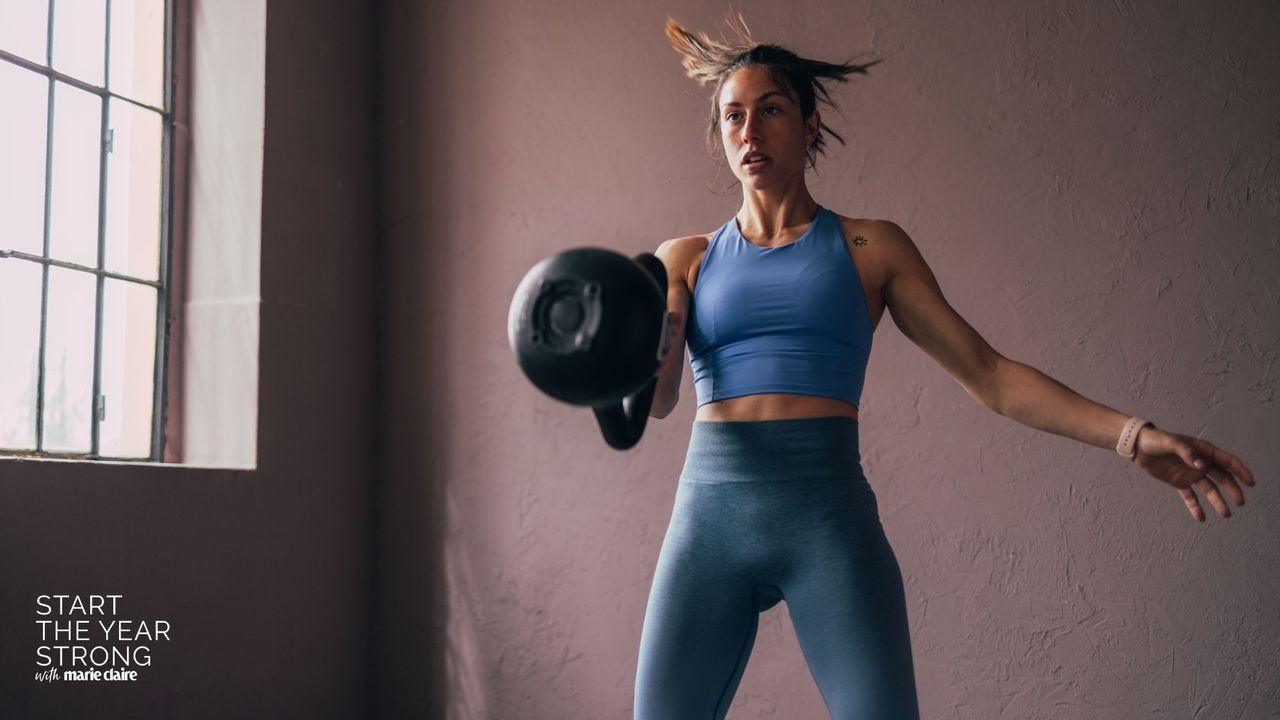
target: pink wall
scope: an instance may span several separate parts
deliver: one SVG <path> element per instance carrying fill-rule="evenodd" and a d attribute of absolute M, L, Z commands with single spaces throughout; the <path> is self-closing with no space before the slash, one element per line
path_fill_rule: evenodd
<path fill-rule="evenodd" d="M 1280 77 L 1280 14 L 1273 3 L 850 3 L 825 0 L 800 4 L 741 3 L 759 36 L 834 61 L 868 49 L 887 60 L 834 92 L 844 112 L 826 118 L 850 143 L 833 146 L 809 184 L 818 201 L 847 215 L 893 219 L 914 236 L 954 306 L 1003 354 L 1041 369 L 1081 393 L 1179 432 L 1206 437 L 1246 457 L 1261 482 L 1231 519 L 1195 524 L 1175 494 L 1115 455 L 1023 426 L 983 409 L 888 321 L 879 328 L 862 409 L 864 463 L 906 580 L 923 715 L 930 718 L 1260 718 L 1280 711 L 1274 476 L 1280 332 L 1277 317 Z M 519 373 L 506 342 L 505 316 L 517 282 L 534 262 L 566 247 L 592 244 L 638 254 L 673 236 L 712 230 L 736 211 L 740 192 L 702 151 L 708 90 L 686 80 L 661 31 L 666 15 L 707 30 L 724 14 L 724 3 L 389 2 L 384 10 L 385 195 L 389 403 L 375 696 L 399 717 L 628 719 L 644 608 L 696 408 L 688 372 L 680 406 L 626 454 L 606 448 L 589 412 L 541 396 Z M 826 718 L 783 606 L 768 611 L 730 717 Z"/>

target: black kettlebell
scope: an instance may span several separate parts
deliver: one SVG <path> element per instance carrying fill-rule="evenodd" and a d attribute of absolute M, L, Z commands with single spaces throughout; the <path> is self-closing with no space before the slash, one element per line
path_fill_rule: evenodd
<path fill-rule="evenodd" d="M 562 251 L 535 264 L 519 283 L 508 316 L 508 340 L 523 372 L 543 392 L 569 404 L 591 406 L 608 445 L 622 451 L 635 445 L 643 433 L 656 387 L 656 372 L 670 349 L 670 314 L 666 308 L 667 275 L 663 262 L 650 252 L 632 258 L 604 248 L 583 247 Z"/>

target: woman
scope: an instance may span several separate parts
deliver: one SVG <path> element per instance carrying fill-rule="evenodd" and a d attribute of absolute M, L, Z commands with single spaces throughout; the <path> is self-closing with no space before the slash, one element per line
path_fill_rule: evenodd
<path fill-rule="evenodd" d="M 815 99 L 832 104 L 820 81 L 863 71 L 873 63 L 836 65 L 805 59 L 777 46 L 756 44 L 741 17 L 736 43 L 691 34 L 670 18 L 665 28 L 690 77 L 715 85 L 708 136 L 742 184 L 742 204 L 736 216 L 712 233 L 667 240 L 655 252 L 668 269 L 673 349 L 688 345 L 698 405 L 686 459 L 646 609 L 636 679 L 636 719 L 724 718 L 735 693 L 755 640 L 759 613 L 784 599 L 808 666 L 833 717 L 909 720 L 919 717 L 903 583 L 899 565 L 880 524 L 875 495 L 863 475 L 858 448 L 858 405 L 874 329 L 888 308 L 899 328 L 985 406 L 1026 425 L 1118 452 L 1176 490 L 1197 522 L 1206 518 L 1192 487 L 1197 485 L 1222 517 L 1231 515 L 1219 484 L 1238 506 L 1245 502 L 1236 477 L 1253 487 L 1253 476 L 1238 458 L 1206 441 L 1174 433 L 1089 400 L 1041 373 L 997 353 L 944 299 L 933 274 L 907 234 L 891 221 L 847 218 L 819 205 L 806 189 L 805 171 L 822 151 L 825 130 Z M 651 416 L 665 418 L 677 404 L 684 354 L 676 351 L 662 361 Z"/>

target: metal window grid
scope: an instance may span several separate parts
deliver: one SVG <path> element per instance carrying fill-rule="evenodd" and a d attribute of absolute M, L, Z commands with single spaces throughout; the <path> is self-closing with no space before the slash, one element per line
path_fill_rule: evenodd
<path fill-rule="evenodd" d="M 49 0 L 47 23 L 46 64 L 41 65 L 0 49 L 0 59 L 48 77 L 48 88 L 46 125 L 43 248 L 42 256 L 0 248 L 0 260 L 15 259 L 42 264 L 41 312 L 36 407 L 36 449 L 0 449 L 0 455 L 9 455 L 100 460 L 159 461 L 163 458 L 166 386 L 165 382 L 170 328 L 168 323 L 173 165 L 174 87 L 173 69 L 174 15 L 173 0 L 165 1 L 164 36 L 163 109 L 155 107 L 110 91 L 111 21 L 111 0 L 105 1 L 104 86 L 93 85 L 53 69 L 53 43 L 55 0 Z M 157 113 L 161 119 L 162 137 L 160 241 L 158 279 L 154 281 L 105 270 L 106 178 L 110 138 L 109 111 L 111 98 Z M 104 287 L 106 277 L 150 286 L 157 289 L 156 342 L 153 381 L 153 398 L 150 454 L 147 458 L 103 456 L 99 452 L 100 421 L 105 416 L 101 388 L 101 365 Z M 96 275 L 93 380 L 92 387 L 90 448 L 88 453 L 58 453 L 44 450 L 43 416 L 44 412 L 45 349 L 50 265 Z M 54 118 L 54 91 L 57 81 L 99 96 L 101 109 L 97 235 L 97 267 L 93 268 L 52 258 L 50 254 L 50 205 Z"/>

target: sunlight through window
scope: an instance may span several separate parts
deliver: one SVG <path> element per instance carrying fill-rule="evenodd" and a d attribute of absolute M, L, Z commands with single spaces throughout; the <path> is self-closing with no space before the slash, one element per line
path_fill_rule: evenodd
<path fill-rule="evenodd" d="M 171 9 L 165 0 L 25 0 L 0 3 L 0 94 L 6 102 L 0 117 L 0 309 L 0 451 L 7 454 L 158 460 L 161 440 L 156 420 L 161 404 L 167 301 L 169 143 L 172 107 L 166 92 L 169 70 L 166 36 Z"/>

